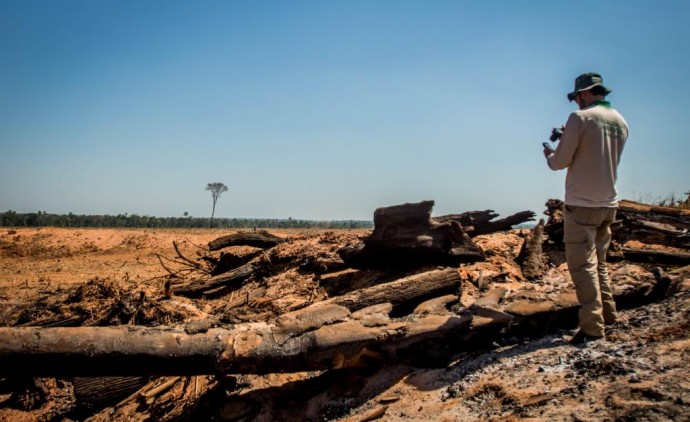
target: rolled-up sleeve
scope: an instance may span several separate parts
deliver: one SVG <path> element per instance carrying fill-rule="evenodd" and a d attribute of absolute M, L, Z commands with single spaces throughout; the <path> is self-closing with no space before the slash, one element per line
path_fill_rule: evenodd
<path fill-rule="evenodd" d="M 547 157 L 547 163 L 552 170 L 559 170 L 567 168 L 572 162 L 574 156 L 579 144 L 581 131 L 583 124 L 582 117 L 575 113 L 571 113 L 566 124 L 561 138 L 554 153 Z"/>

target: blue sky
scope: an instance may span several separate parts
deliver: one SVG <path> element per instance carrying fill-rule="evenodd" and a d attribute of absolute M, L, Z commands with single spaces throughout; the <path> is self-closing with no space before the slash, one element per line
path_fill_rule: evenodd
<path fill-rule="evenodd" d="M 223 182 L 230 188 L 218 201 L 216 217 L 334 219 L 371 219 L 376 207 L 435 199 L 434 215 L 492 208 L 503 216 L 527 209 L 541 214 L 548 198 L 562 198 L 565 173 L 549 171 L 540 149 L 553 127 L 563 124 L 574 107 L 566 98 L 578 73 L 599 71 L 613 92 L 608 98 L 627 120 L 631 130 L 619 172 L 619 196 L 635 200 L 680 195 L 690 190 L 690 105 L 690 1 L 393 1 L 380 0 L 356 1 L 186 1 L 0 0 L 0 211 L 94 214 L 133 213 L 158 216 L 210 216 L 211 196 L 204 188 L 208 182 Z"/>

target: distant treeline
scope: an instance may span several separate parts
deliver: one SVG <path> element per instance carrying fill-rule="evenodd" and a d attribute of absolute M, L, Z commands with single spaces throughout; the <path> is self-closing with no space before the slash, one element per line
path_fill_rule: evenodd
<path fill-rule="evenodd" d="M 88 227 L 109 228 L 206 228 L 210 228 L 210 218 L 182 217 L 165 217 L 141 216 L 136 214 L 100 215 L 50 214 L 44 211 L 39 211 L 35 213 L 20 213 L 11 210 L 0 214 L 0 226 L 9 227 L 77 227 L 84 228 Z M 353 220 L 325 221 L 303 220 L 290 218 L 286 219 L 223 218 L 213 218 L 213 228 L 313 228 L 336 229 L 357 229 L 373 227 L 373 221 Z"/>

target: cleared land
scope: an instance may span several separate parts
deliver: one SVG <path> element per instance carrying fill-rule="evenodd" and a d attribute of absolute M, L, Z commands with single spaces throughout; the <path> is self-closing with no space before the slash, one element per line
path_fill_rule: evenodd
<path fill-rule="evenodd" d="M 83 420 L 335 420 L 360 421 L 377 419 L 397 421 L 430 420 L 680 420 L 690 412 L 690 386 L 687 362 L 690 355 L 690 298 L 687 279 L 678 293 L 660 301 L 643 304 L 631 303 L 608 333 L 608 340 L 577 348 L 567 344 L 573 328 L 566 315 L 552 320 L 552 326 L 539 325 L 543 318 L 522 330 L 489 333 L 483 338 L 454 337 L 429 343 L 394 362 L 380 361 L 375 353 L 362 357 L 368 365 L 343 370 L 284 373 L 156 377 L 131 382 L 134 393 L 111 404 L 94 399 L 95 388 L 81 379 L 42 379 L 43 398 L 31 397 L 31 389 L 8 379 L 0 379 L 0 420 L 60 420 L 66 416 Z M 167 298 L 164 286 L 170 271 L 182 269 L 173 241 L 183 256 L 202 264 L 208 242 L 231 233 L 227 230 L 3 229 L 0 233 L 0 322 L 2 326 L 35 325 L 68 321 L 113 325 L 136 322 L 150 327 L 213 320 L 225 325 L 274 320 L 280 315 L 353 290 L 377 284 L 387 274 L 349 269 L 316 276 L 308 264 L 318 258 L 332 258 L 340 247 L 357 242 L 370 231 L 270 231 L 289 240 L 271 252 L 273 265 L 282 265 L 280 271 L 216 297 L 188 298 L 176 295 Z M 516 262 L 526 231 L 508 231 L 474 238 L 487 255 L 487 261 L 459 266 L 459 275 L 474 283 L 464 283 L 456 304 L 469 309 L 473 304 L 506 301 L 528 307 L 519 312 L 532 312 L 544 303 L 539 298 L 573 292 L 562 255 L 549 253 L 550 266 L 542 280 L 527 281 Z M 655 281 L 649 266 L 621 262 L 609 265 L 615 286 L 620 290 Z M 110 314 L 121 302 L 142 297 L 142 305 L 127 322 L 124 313 Z M 251 247 L 237 249 L 237 255 L 253 253 Z M 249 294 L 264 289 L 258 297 Z M 239 307 L 237 298 L 247 298 Z"/>

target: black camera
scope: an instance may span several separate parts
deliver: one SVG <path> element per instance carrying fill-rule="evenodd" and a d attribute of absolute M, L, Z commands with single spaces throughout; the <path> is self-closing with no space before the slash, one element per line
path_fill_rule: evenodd
<path fill-rule="evenodd" d="M 561 138 L 563 134 L 563 130 L 560 128 L 553 128 L 549 139 L 551 142 L 555 142 Z"/>

